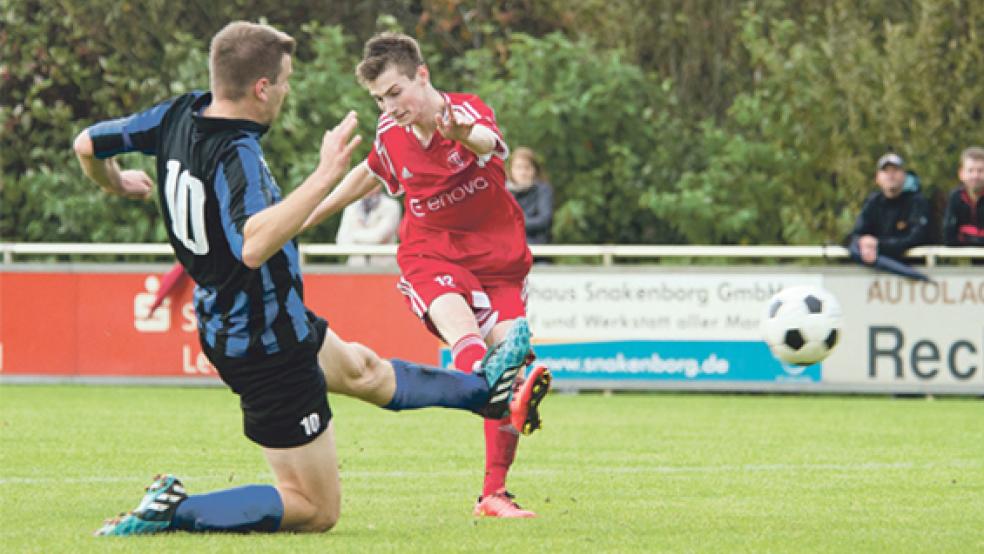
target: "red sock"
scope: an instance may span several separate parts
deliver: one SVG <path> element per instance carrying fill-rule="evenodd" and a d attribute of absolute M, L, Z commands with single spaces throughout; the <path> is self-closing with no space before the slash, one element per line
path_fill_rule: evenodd
<path fill-rule="evenodd" d="M 153 302 L 147 313 L 149 318 L 152 313 L 162 304 L 164 300 L 175 288 L 184 283 L 189 277 L 180 263 L 176 263 L 162 276 L 159 288 L 156 294 Z"/>
<path fill-rule="evenodd" d="M 511 432 L 499 430 L 504 426 L 509 424 L 509 417 L 501 420 L 484 419 L 484 427 L 486 443 L 486 468 L 482 494 L 483 497 L 505 488 L 506 476 L 509 469 L 514 460 L 519 437 Z"/>
<path fill-rule="evenodd" d="M 459 370 L 470 374 L 474 371 L 476 363 L 482 359 L 487 351 L 487 347 L 485 343 L 479 335 L 472 333 L 461 337 L 452 347 L 453 365 Z"/>

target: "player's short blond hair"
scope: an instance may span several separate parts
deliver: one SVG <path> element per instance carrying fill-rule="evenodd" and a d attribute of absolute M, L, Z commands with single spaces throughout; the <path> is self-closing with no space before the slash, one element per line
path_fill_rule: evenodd
<path fill-rule="evenodd" d="M 984 148 L 977 146 L 971 146 L 962 151 L 960 158 L 960 166 L 963 167 L 969 160 L 980 161 L 984 161 Z"/>
<path fill-rule="evenodd" d="M 408 35 L 398 33 L 386 32 L 373 37 L 364 45 L 363 58 L 356 68 L 356 74 L 359 81 L 364 85 L 375 80 L 391 65 L 396 67 L 399 71 L 410 79 L 414 79 L 418 67 L 425 64 L 418 42 Z"/>
<path fill-rule="evenodd" d="M 258 24 L 245 21 L 236 21 L 228 24 L 211 39 L 209 58 L 210 84 L 212 92 L 219 98 L 230 100 L 237 100 L 245 96 L 251 87 L 261 78 L 267 78 L 272 82 L 276 82 L 282 68 L 284 54 L 293 55 L 297 42 L 290 36 L 268 25 Z"/>

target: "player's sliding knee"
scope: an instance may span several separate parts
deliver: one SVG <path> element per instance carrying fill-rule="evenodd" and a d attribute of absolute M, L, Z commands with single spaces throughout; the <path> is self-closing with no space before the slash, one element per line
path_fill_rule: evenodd
<path fill-rule="evenodd" d="M 328 532 L 337 525 L 339 519 L 339 515 L 337 512 L 333 513 L 325 512 L 319 514 L 308 523 L 305 530 L 309 532 L 320 533 Z"/>
<path fill-rule="evenodd" d="M 304 509 L 303 518 L 295 520 L 288 530 L 297 532 L 312 533 L 321 533 L 329 531 L 337 524 L 340 517 L 340 504 L 336 503 L 333 504 L 325 498 L 317 501 L 309 501 Z M 295 519 L 302 514 L 295 514 Z"/>

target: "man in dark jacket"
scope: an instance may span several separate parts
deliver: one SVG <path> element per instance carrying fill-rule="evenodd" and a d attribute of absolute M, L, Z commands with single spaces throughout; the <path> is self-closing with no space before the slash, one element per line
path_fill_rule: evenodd
<path fill-rule="evenodd" d="M 895 264 L 887 263 L 893 267 L 887 267 L 877 263 L 880 256 L 899 260 L 909 248 L 929 243 L 929 203 L 919 190 L 920 186 L 919 180 L 915 173 L 905 171 L 903 159 L 896 153 L 888 153 L 879 158 L 876 167 L 875 181 L 879 188 L 866 199 L 849 239 L 849 248 L 854 259 L 864 264 L 894 271 Z M 901 273 L 908 277 L 925 278 L 915 273 L 911 274 Z"/>

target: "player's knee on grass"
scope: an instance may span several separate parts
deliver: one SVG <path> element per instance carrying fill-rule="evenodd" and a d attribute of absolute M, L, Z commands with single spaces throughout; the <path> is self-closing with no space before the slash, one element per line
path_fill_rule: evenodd
<path fill-rule="evenodd" d="M 307 524 L 310 532 L 326 532 L 332 529 L 339 521 L 341 514 L 341 502 L 340 493 L 336 490 L 333 492 L 330 487 L 322 491 L 317 500 L 313 501 L 314 511 Z"/>
<path fill-rule="evenodd" d="M 296 522 L 288 528 L 281 529 L 285 531 L 317 533 L 323 533 L 329 531 L 337 525 L 340 515 L 337 511 L 333 512 L 329 510 L 319 510 L 309 518 L 301 522 Z"/>
<path fill-rule="evenodd" d="M 278 488 L 285 505 L 285 512 L 290 515 L 285 518 L 284 524 L 281 528 L 282 531 L 307 532 L 315 533 L 326 532 L 333 528 L 340 518 L 340 498 L 326 492 L 322 494 L 305 493 L 295 485 L 285 485 L 281 484 Z"/>
<path fill-rule="evenodd" d="M 336 526 L 340 517 L 340 513 L 336 512 L 330 514 L 328 510 L 326 510 L 319 513 L 306 523 L 304 531 L 316 533 L 321 533 L 329 531 Z"/>

